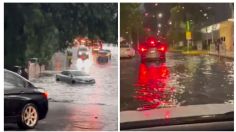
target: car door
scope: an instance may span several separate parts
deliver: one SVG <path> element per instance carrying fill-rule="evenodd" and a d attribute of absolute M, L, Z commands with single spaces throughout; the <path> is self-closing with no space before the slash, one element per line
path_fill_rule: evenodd
<path fill-rule="evenodd" d="M 22 102 L 21 98 L 21 94 L 25 92 L 24 89 L 25 91 L 24 85 L 25 87 L 25 81 L 21 78 L 13 73 L 9 72 L 4 72 L 4 116 L 15 116 L 17 113 L 18 107 L 19 109 Z"/>
<path fill-rule="evenodd" d="M 61 74 L 61 80 L 63 81 L 67 81 L 67 71 L 63 71 Z"/>
<path fill-rule="evenodd" d="M 67 72 L 66 80 L 67 82 L 71 82 L 72 81 L 71 77 L 73 75 L 69 72 Z"/>

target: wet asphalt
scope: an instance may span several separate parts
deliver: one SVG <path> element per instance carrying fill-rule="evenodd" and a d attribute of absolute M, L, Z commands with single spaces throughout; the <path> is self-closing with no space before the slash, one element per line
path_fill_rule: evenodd
<path fill-rule="evenodd" d="M 204 104 L 210 104 L 233 103 L 234 79 L 233 74 L 233 59 L 226 58 L 209 55 L 201 55 L 197 56 L 185 55 L 178 53 L 171 52 L 167 53 L 167 57 L 165 62 L 153 61 L 141 62 L 139 57 L 137 56 L 131 59 L 121 59 L 120 63 L 120 104 L 120 111 L 133 110 L 143 110 L 167 107 L 171 107 L 191 105 Z"/>
<path fill-rule="evenodd" d="M 66 131 L 84 131 L 82 130 L 91 131 L 103 130 L 110 131 L 116 131 L 118 128 L 118 76 L 118 53 L 117 47 L 105 47 L 106 49 L 110 49 L 112 54 L 111 60 L 107 63 L 99 64 L 96 60 L 96 55 L 91 54 L 90 59 L 86 62 L 76 61 L 70 69 L 81 68 L 87 72 L 96 80 L 96 84 L 71 84 L 63 82 L 57 82 L 55 79 L 55 73 L 54 71 L 33 81 L 33 85 L 44 88 L 49 94 L 49 110 L 46 118 L 38 122 L 37 126 L 32 131 L 55 131 L 59 130 Z M 9 130 L 11 131 L 20 130 L 15 124 L 4 124 L 4 130 Z"/>

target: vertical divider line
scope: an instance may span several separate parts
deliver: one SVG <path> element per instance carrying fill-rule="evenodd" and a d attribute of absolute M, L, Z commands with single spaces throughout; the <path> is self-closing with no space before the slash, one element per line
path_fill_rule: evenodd
<path fill-rule="evenodd" d="M 118 131 L 120 131 L 120 1 L 116 1 L 118 2 Z"/>

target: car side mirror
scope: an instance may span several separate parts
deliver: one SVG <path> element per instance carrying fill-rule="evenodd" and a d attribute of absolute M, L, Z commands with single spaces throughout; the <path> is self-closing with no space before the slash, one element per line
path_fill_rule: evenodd
<path fill-rule="evenodd" d="M 70 77 L 73 78 L 73 76 L 74 75 L 70 74 Z"/>
<path fill-rule="evenodd" d="M 30 87 L 29 86 L 28 82 L 24 82 L 24 87 L 26 88 Z"/>

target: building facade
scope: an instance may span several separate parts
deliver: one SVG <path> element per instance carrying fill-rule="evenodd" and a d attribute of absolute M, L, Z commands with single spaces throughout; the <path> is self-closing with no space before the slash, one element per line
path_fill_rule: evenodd
<path fill-rule="evenodd" d="M 234 21 L 233 19 L 229 19 L 225 21 L 224 21 L 208 26 L 201 29 L 202 37 L 202 42 L 204 49 L 209 49 L 211 54 L 215 54 L 228 57 L 233 57 L 234 47 Z"/>

